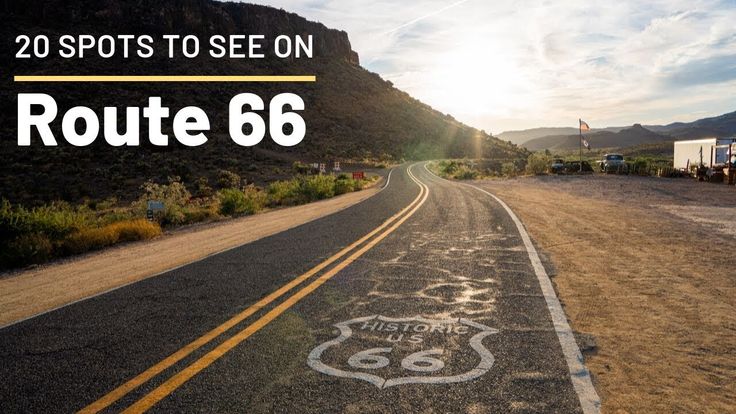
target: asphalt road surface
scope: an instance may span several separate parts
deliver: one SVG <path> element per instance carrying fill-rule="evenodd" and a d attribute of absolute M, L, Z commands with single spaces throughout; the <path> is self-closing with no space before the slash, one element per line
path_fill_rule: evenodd
<path fill-rule="evenodd" d="M 384 190 L 364 202 L 324 218 L 116 290 L 10 326 L 0 330 L 0 412 L 208 412 L 349 413 L 384 412 L 469 413 L 543 412 L 558 413 L 598 413 L 599 402 L 547 275 L 521 223 L 498 199 L 472 186 L 446 181 L 431 174 L 422 163 L 394 168 Z"/>

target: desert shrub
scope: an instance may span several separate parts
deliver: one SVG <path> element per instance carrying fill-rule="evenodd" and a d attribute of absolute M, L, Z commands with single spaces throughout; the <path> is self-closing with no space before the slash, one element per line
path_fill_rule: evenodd
<path fill-rule="evenodd" d="M 194 186 L 194 195 L 201 198 L 206 197 L 210 197 L 215 193 L 209 183 L 208 179 L 205 177 L 200 177 L 195 181 Z"/>
<path fill-rule="evenodd" d="M 0 251 L 0 266 L 7 268 L 29 264 L 45 262 L 53 256 L 53 246 L 48 237 L 42 234 L 34 233 L 30 234 L 24 234 L 5 244 Z"/>
<path fill-rule="evenodd" d="M 453 161 L 443 160 L 438 163 L 438 171 L 441 176 L 448 178 L 453 176 L 457 170 L 459 166 L 457 162 Z"/>
<path fill-rule="evenodd" d="M 231 171 L 227 170 L 219 170 L 218 173 L 218 186 L 223 189 L 239 188 L 241 185 L 241 177 L 237 174 Z"/>
<path fill-rule="evenodd" d="M 119 234 L 109 226 L 98 228 L 85 228 L 68 236 L 62 243 L 62 249 L 65 254 L 78 254 L 112 245 L 118 241 Z"/>
<path fill-rule="evenodd" d="M 220 213 L 224 215 L 254 214 L 265 207 L 267 200 L 267 196 L 264 192 L 253 186 L 248 186 L 243 191 L 234 189 L 224 189 L 219 192 L 220 209 Z"/>
<path fill-rule="evenodd" d="M 115 232 L 118 234 L 118 242 L 127 242 L 151 239 L 161 234 L 161 229 L 158 224 L 144 219 L 136 219 L 117 222 L 108 226 Z"/>
<path fill-rule="evenodd" d="M 125 220 L 129 220 L 134 218 L 134 212 L 129 208 L 117 208 L 105 212 L 99 215 L 96 221 L 96 226 L 102 226 Z"/>
<path fill-rule="evenodd" d="M 453 175 L 453 178 L 457 179 L 466 180 L 470 180 L 475 179 L 479 176 L 479 172 L 472 168 L 462 165 L 457 169 Z"/>
<path fill-rule="evenodd" d="M 245 205 L 245 196 L 243 192 L 239 190 L 230 188 L 219 190 L 218 195 L 220 206 L 220 213 L 224 215 L 236 215 L 238 212 L 243 210 Z"/>
<path fill-rule="evenodd" d="M 441 177 L 454 179 L 469 180 L 478 178 L 482 175 L 474 162 L 470 161 L 444 160 L 436 164 L 436 167 L 433 166 L 433 170 Z"/>
<path fill-rule="evenodd" d="M 191 205 L 183 209 L 184 219 L 185 223 L 196 223 L 214 219 L 219 217 L 219 199 L 215 198 L 207 204 L 201 205 Z"/>
<path fill-rule="evenodd" d="M 292 165 L 292 171 L 296 174 L 300 175 L 304 175 L 310 173 L 311 171 L 311 166 L 307 164 L 303 163 L 299 161 L 295 161 Z"/>
<path fill-rule="evenodd" d="M 316 175 L 308 177 L 303 180 L 301 188 L 302 190 L 302 194 L 306 199 L 306 201 L 311 201 L 324 199 L 332 197 L 335 195 L 335 177 L 331 175 Z"/>
<path fill-rule="evenodd" d="M 517 169 L 516 165 L 512 162 L 506 162 L 501 165 L 501 174 L 506 177 L 515 177 L 517 174 Z"/>
<path fill-rule="evenodd" d="M 61 238 L 70 233 L 86 226 L 95 218 L 87 206 L 74 207 L 64 202 L 56 202 L 31 209 L 27 209 L 21 206 L 13 206 L 5 199 L 0 204 L 0 240 L 12 240 L 21 235 L 36 234 L 43 234 L 51 240 Z"/>
<path fill-rule="evenodd" d="M 162 224 L 181 224 L 185 222 L 184 208 L 189 202 L 191 195 L 182 182 L 176 177 L 169 177 L 169 184 L 158 184 L 151 181 L 148 181 L 141 186 L 143 193 L 139 199 L 134 204 L 134 208 L 139 216 L 145 215 L 148 201 L 153 200 L 164 202 L 164 210 L 161 219 Z"/>
<path fill-rule="evenodd" d="M 370 182 L 374 181 L 374 177 L 370 179 L 358 180 L 352 180 L 353 182 L 353 191 L 359 191 L 363 190 L 365 184 L 370 181 Z"/>
<path fill-rule="evenodd" d="M 268 204 L 273 206 L 284 205 L 294 205 L 300 203 L 301 184 L 299 179 L 292 179 L 290 180 L 276 181 L 269 184 L 266 190 L 268 197 Z"/>
<path fill-rule="evenodd" d="M 545 174 L 548 171 L 551 159 L 549 155 L 545 153 L 534 153 L 529 155 L 525 169 L 528 174 L 537 175 Z"/>
<path fill-rule="evenodd" d="M 266 206 L 267 200 L 267 194 L 260 189 L 252 185 L 249 185 L 244 188 L 243 192 L 245 196 L 245 208 L 242 214 L 254 214 L 262 210 Z"/>
<path fill-rule="evenodd" d="M 150 239 L 161 234 L 161 228 L 157 223 L 153 223 L 143 219 L 136 219 L 117 222 L 101 227 L 86 228 L 71 234 L 64 239 L 61 247 L 64 253 L 69 254 L 77 254 L 95 250 L 112 245 L 119 242 L 126 242 Z"/>
<path fill-rule="evenodd" d="M 358 180 L 354 180 L 351 178 L 343 178 L 345 179 L 338 178 L 334 184 L 334 194 L 339 195 L 355 191 L 357 190 L 355 188 Z"/>

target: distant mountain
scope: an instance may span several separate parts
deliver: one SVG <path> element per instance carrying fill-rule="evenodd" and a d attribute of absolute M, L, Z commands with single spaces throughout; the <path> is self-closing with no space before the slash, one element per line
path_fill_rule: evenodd
<path fill-rule="evenodd" d="M 736 112 L 731 112 L 723 115 L 702 119 L 687 123 L 677 122 L 666 125 L 648 125 L 644 126 L 637 124 L 630 128 L 620 127 L 611 127 L 593 130 L 585 135 L 595 148 L 623 148 L 638 145 L 651 144 L 688 139 L 694 139 L 718 136 L 736 136 Z M 502 132 L 498 137 L 524 147 L 532 151 L 545 150 L 566 150 L 578 148 L 579 142 L 578 128 L 563 128 L 536 128 L 527 130 Z"/>
<path fill-rule="evenodd" d="M 578 132 L 578 128 L 562 127 L 553 127 L 547 128 L 543 127 L 541 128 L 537 128 L 515 131 L 506 131 L 496 135 L 501 139 L 519 145 L 531 140 L 547 136 L 564 135 L 571 135 Z"/>
<path fill-rule="evenodd" d="M 514 144 L 519 145 L 534 139 L 549 136 L 561 136 L 578 134 L 578 128 L 570 127 L 542 127 L 532 129 L 513 131 L 506 131 L 497 135 L 498 138 L 502 140 L 509 141 Z M 622 127 L 608 127 L 610 128 L 594 129 L 592 131 L 602 131 L 617 132 L 624 128 Z"/>
<path fill-rule="evenodd" d="M 647 128 L 653 131 L 669 135 L 678 140 L 683 139 L 692 139 L 716 136 L 729 136 L 736 135 L 736 111 L 715 117 L 705 118 L 688 123 L 678 122 L 662 126 L 647 126 Z"/>
<path fill-rule="evenodd" d="M 602 131 L 594 132 L 584 135 L 593 148 L 620 148 L 647 143 L 663 142 L 673 140 L 670 136 L 659 134 L 648 129 L 639 124 L 636 124 L 631 127 L 623 129 L 618 132 Z M 531 151 L 537 151 L 546 149 L 553 150 L 569 150 L 579 148 L 579 134 L 547 136 L 531 140 L 523 145 Z"/>

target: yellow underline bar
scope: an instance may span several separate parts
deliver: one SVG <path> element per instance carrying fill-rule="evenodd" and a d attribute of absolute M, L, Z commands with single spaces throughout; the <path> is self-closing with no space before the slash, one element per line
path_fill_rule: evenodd
<path fill-rule="evenodd" d="M 316 75 L 257 75 L 235 76 L 209 75 L 200 76 L 190 75 L 144 75 L 110 76 L 106 75 L 102 76 L 92 75 L 16 75 L 13 82 L 316 82 Z"/>

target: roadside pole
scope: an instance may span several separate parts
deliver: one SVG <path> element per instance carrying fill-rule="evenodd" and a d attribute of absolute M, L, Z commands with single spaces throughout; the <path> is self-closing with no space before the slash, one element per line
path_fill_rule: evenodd
<path fill-rule="evenodd" d="M 582 121 L 583 120 L 579 119 L 579 157 L 580 163 L 579 172 L 581 173 L 583 172 L 582 161 Z"/>

